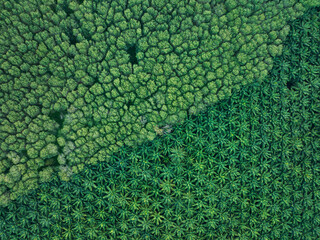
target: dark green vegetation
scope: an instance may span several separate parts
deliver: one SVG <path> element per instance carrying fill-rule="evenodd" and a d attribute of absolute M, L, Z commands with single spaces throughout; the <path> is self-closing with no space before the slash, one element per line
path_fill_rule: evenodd
<path fill-rule="evenodd" d="M 107 161 L 86 167 L 80 174 L 72 176 L 70 182 L 62 182 L 57 176 L 53 181 L 41 184 L 39 189 L 10 203 L 8 207 L 0 209 L 0 239 L 141 239 L 257 239 L 261 240 L 274 239 L 302 239 L 311 240 L 320 239 L 320 75 L 320 9 L 312 9 L 302 18 L 293 22 L 282 56 L 276 57 L 274 66 L 265 81 L 244 86 L 240 91 L 235 91 L 230 98 L 222 101 L 195 116 L 191 116 L 181 125 L 174 126 L 172 133 L 156 138 L 153 142 L 144 144 L 134 149 L 122 148 Z"/>
<path fill-rule="evenodd" d="M 283 41 L 289 32 L 288 22 L 300 16 L 313 1 L 307 0 L 286 0 L 282 1 L 256 0 L 187 0 L 119 0 L 115 1 L 93 0 L 1 0 L 0 6 L 0 203 L 4 204 L 29 190 L 37 187 L 39 182 L 48 181 L 54 172 L 59 172 L 62 179 L 66 179 L 83 168 L 85 164 L 91 164 L 107 160 L 120 146 L 138 144 L 146 140 L 151 140 L 169 129 L 172 124 L 204 109 L 208 105 L 230 96 L 232 90 L 254 81 L 261 81 L 272 67 L 274 56 L 281 54 Z"/>

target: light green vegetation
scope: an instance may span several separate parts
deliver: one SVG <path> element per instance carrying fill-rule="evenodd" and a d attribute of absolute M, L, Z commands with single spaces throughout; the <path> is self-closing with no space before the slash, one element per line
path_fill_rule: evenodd
<path fill-rule="evenodd" d="M 4 202 L 38 186 L 39 182 L 48 180 L 53 172 L 58 171 L 63 180 L 82 169 L 85 165 L 107 160 L 112 152 L 125 144 L 130 146 L 154 139 L 156 135 L 170 132 L 171 125 L 184 120 L 188 114 L 195 114 L 209 105 L 230 96 L 232 90 L 254 81 L 261 81 L 272 67 L 272 58 L 282 53 L 282 43 L 289 31 L 287 23 L 301 15 L 312 1 L 292 1 L 230 0 L 222 1 L 194 0 L 186 1 L 176 0 L 164 1 L 154 0 L 146 1 L 138 0 L 114 1 L 24 0 L 20 1 L 11 0 L 0 2 L 0 150 L 0 178 L 1 198 Z"/>

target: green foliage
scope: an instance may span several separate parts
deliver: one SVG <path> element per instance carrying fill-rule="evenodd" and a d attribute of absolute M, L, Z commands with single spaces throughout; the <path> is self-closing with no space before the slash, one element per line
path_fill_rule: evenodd
<path fill-rule="evenodd" d="M 167 134 L 134 148 L 122 147 L 106 161 L 100 161 L 96 164 L 85 166 L 81 172 L 72 176 L 70 181 L 62 181 L 56 175 L 52 181 L 40 184 L 39 188 L 0 208 L 0 239 L 211 239 L 319 239 L 320 193 L 320 140 L 319 131 L 320 87 L 319 68 L 320 26 L 319 9 L 312 9 L 303 18 L 292 22 L 292 28 L 282 54 L 274 59 L 275 64 L 265 81 L 246 85 L 238 91 L 233 91 L 230 98 L 223 100 L 194 116 L 188 116 L 182 124 L 173 126 L 171 134 Z M 0 175 L 0 182 L 11 184 L 19 178 L 24 169 L 11 166 L 7 176 Z M 93 134 L 80 124 L 77 130 L 79 135 Z M 17 153 L 11 153 L 6 157 L 20 163 Z M 26 184 L 33 185 L 34 174 L 28 173 Z M 42 179 L 51 174 L 50 169 L 40 172 Z M 64 143 L 71 152 L 75 149 L 71 142 Z M 70 169 L 64 168 L 60 171 L 70 173 Z M 5 194 L 6 190 L 2 185 L 0 192 Z M 139 124 L 145 124 L 142 118 Z M 1 195 L 3 201 L 8 200 Z"/>
<path fill-rule="evenodd" d="M 310 0 L 282 1 L 253 0 L 201 1 L 150 1 L 130 0 L 126 1 L 50 0 L 7 0 L 0 3 L 0 162 L 16 165 L 7 155 L 15 152 L 35 174 L 33 182 L 48 178 L 42 176 L 46 167 L 48 172 L 65 170 L 66 164 L 75 174 L 83 164 L 94 162 L 98 159 L 110 159 L 109 153 L 126 144 L 131 146 L 156 137 L 156 129 L 184 120 L 188 112 L 195 113 L 206 106 L 230 96 L 231 90 L 256 81 L 261 81 L 272 67 L 272 57 L 281 54 L 283 41 L 288 33 L 287 23 L 302 15 L 306 8 L 316 3 Z M 7 191 L 1 198 L 14 199 L 29 179 L 22 176 L 20 180 L 1 184 Z M 0 166 L 0 172 L 10 179 L 8 167 Z"/>

